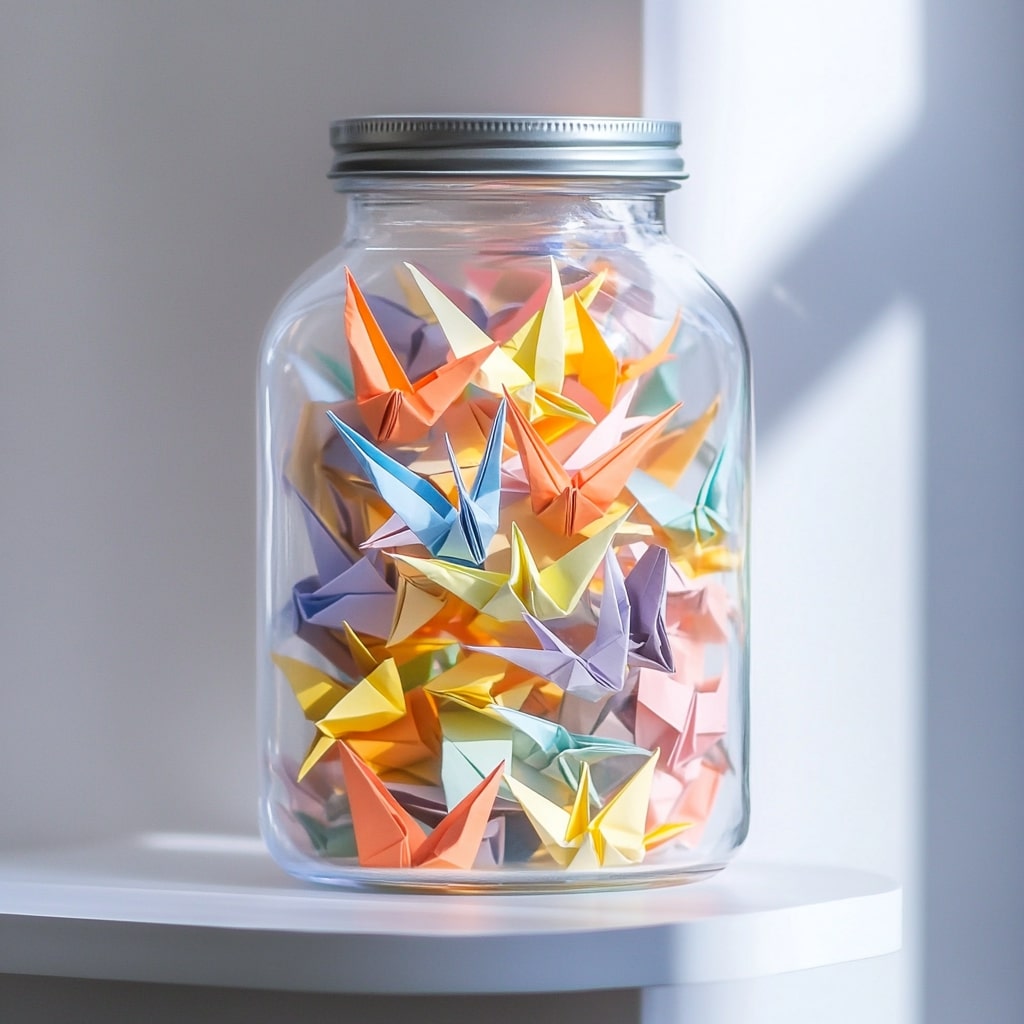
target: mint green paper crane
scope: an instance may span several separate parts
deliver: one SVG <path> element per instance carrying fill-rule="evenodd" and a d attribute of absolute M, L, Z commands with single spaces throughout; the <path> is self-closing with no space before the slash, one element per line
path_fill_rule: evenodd
<path fill-rule="evenodd" d="M 642 508 L 662 526 L 669 530 L 691 534 L 701 543 L 720 534 L 728 533 L 730 529 L 726 515 L 725 481 L 721 471 L 728 447 L 724 445 L 710 466 L 698 491 L 693 507 L 685 512 L 679 512 L 680 498 L 677 492 L 641 470 L 637 470 L 630 476 L 627 486 Z"/>

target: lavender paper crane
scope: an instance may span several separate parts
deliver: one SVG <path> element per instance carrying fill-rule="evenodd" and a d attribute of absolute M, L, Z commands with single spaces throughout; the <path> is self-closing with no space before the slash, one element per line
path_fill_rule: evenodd
<path fill-rule="evenodd" d="M 622 689 L 624 683 L 629 645 L 630 606 L 621 569 L 613 552 L 608 551 L 604 564 L 604 591 L 600 603 L 596 633 L 593 641 L 581 652 L 574 651 L 541 621 L 526 611 L 522 615 L 541 644 L 541 649 L 502 647 L 471 647 L 467 649 L 498 656 L 560 686 L 564 691 L 595 701 Z"/>
<path fill-rule="evenodd" d="M 629 625 L 630 641 L 629 664 L 671 672 L 675 669 L 674 658 L 668 635 L 665 616 L 669 560 L 669 553 L 664 547 L 649 546 L 625 579 L 625 591 L 629 601 L 630 612 Z"/>
<path fill-rule="evenodd" d="M 293 588 L 294 602 L 303 624 L 339 630 L 345 621 L 356 631 L 376 636 L 386 636 L 392 622 L 396 598 L 394 589 L 384 578 L 378 556 L 358 557 L 337 539 L 304 501 L 302 507 L 317 573 L 296 583 Z M 300 624 L 300 635 L 304 632 Z"/>

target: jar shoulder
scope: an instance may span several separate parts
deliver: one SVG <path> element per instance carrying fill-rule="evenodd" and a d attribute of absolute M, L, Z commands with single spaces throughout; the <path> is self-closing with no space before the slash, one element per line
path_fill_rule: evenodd
<path fill-rule="evenodd" d="M 282 346 L 287 346 L 287 340 L 298 323 L 313 311 L 327 304 L 337 302 L 344 293 L 344 269 L 352 254 L 343 246 L 338 246 L 319 258 L 297 277 L 281 297 L 269 317 L 263 334 L 262 361 L 271 360 Z"/>
<path fill-rule="evenodd" d="M 347 268 L 364 288 L 380 298 L 406 306 L 411 305 L 409 283 L 403 281 L 402 268 L 407 263 L 426 270 L 436 282 L 474 293 L 474 283 L 485 277 L 497 254 L 461 251 L 370 251 L 358 245 L 341 244 L 322 256 L 296 279 L 279 301 L 267 323 L 263 341 L 263 362 L 301 343 L 306 321 L 315 332 L 318 314 L 332 316 L 344 304 Z M 554 256 L 559 263 L 582 274 L 610 270 L 617 282 L 622 308 L 671 321 L 677 313 L 707 329 L 700 332 L 704 344 L 735 348 L 744 364 L 749 364 L 748 344 L 739 314 L 728 296 L 691 255 L 664 236 L 644 246 L 608 246 L 589 249 L 586 260 L 580 260 L 572 246 L 535 255 L 539 265 L 542 256 Z M 524 266 L 530 262 L 529 256 L 514 255 Z"/>

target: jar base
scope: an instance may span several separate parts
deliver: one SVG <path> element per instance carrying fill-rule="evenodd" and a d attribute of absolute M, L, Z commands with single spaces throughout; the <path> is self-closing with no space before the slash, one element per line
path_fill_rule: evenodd
<path fill-rule="evenodd" d="M 309 865 L 284 865 L 285 869 L 302 880 L 336 888 L 389 893 L 472 895 L 533 894 L 576 892 L 621 891 L 690 884 L 717 874 L 727 863 L 695 866 L 608 869 L 596 872 L 569 873 L 548 868 L 488 871 L 452 872 L 435 869 L 418 869 L 411 871 L 354 867 L 328 872 L 321 861 L 314 868 Z"/>

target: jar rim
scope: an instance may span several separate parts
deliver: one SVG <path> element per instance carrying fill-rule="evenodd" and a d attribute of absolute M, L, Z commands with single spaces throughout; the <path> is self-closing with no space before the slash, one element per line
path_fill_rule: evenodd
<path fill-rule="evenodd" d="M 420 115 L 350 118 L 331 123 L 330 138 L 334 156 L 328 177 L 335 180 L 357 175 L 531 178 L 544 177 L 649 179 L 678 180 L 686 177 L 683 160 L 677 151 L 681 140 L 680 122 L 645 118 L 477 115 Z"/>

